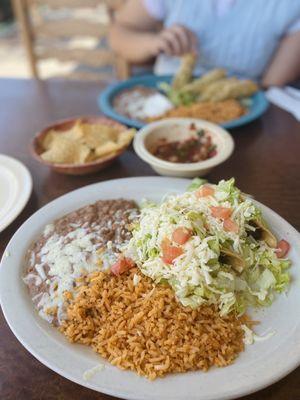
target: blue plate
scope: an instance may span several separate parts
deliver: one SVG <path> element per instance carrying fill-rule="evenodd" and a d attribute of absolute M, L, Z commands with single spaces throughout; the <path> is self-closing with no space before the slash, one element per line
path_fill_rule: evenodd
<path fill-rule="evenodd" d="M 98 104 L 102 112 L 107 116 L 123 124 L 137 128 L 142 128 L 145 124 L 143 122 L 129 118 L 120 114 L 113 109 L 113 101 L 114 97 L 124 90 L 129 89 L 137 85 L 140 85 L 152 88 L 158 88 L 159 83 L 165 82 L 170 83 L 172 76 L 158 76 L 150 74 L 150 75 L 137 76 L 127 80 L 110 85 L 106 89 L 102 91 L 98 98 Z M 259 91 L 252 96 L 249 108 L 247 114 L 237 119 L 221 124 L 224 128 L 229 129 L 238 127 L 248 123 L 260 117 L 266 110 L 268 106 L 268 102 L 263 92 Z"/>

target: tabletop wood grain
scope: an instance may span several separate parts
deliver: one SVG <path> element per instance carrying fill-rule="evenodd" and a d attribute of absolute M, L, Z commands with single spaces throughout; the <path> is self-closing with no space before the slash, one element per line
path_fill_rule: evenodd
<path fill-rule="evenodd" d="M 33 213 L 45 204 L 59 196 L 72 190 L 93 183 L 122 177 L 156 175 L 151 169 L 135 155 L 131 148 L 110 168 L 94 175 L 83 177 L 76 177 L 59 175 L 40 165 L 32 157 L 29 150 L 29 144 L 34 134 L 45 126 L 57 120 L 74 116 L 99 114 L 96 99 L 104 84 L 55 81 L 39 82 L 31 80 L 6 80 L 0 80 L 0 152 L 18 158 L 30 169 L 33 179 L 33 192 L 27 205 L 19 217 L 5 230 L 0 233 L 0 257 L 9 240 L 19 226 Z M 236 145 L 235 152 L 229 160 L 214 170 L 208 177 L 209 181 L 216 182 L 220 179 L 235 176 L 237 184 L 243 191 L 253 194 L 257 199 L 272 208 L 293 225 L 296 229 L 300 230 L 300 125 L 292 116 L 280 109 L 271 106 L 263 117 L 249 125 L 232 131 Z M 112 397 L 86 389 L 61 377 L 41 364 L 22 347 L 10 330 L 1 313 L 0 320 L 0 399 L 5 400 L 95 400 L 113 399 Z M 244 400 L 281 400 L 300 399 L 300 367 L 276 384 L 257 393 L 246 396 Z"/>

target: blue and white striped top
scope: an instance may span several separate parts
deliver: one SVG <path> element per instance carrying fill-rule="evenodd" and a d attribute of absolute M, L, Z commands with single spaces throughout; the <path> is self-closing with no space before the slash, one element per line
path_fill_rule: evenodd
<path fill-rule="evenodd" d="M 300 0 L 231 0 L 226 12 L 217 12 L 216 4 L 218 0 L 143 0 L 146 10 L 155 18 L 163 21 L 165 28 L 174 24 L 182 24 L 191 30 L 197 35 L 199 44 L 199 60 L 196 70 L 201 73 L 215 67 L 223 67 L 235 74 L 259 80 L 272 57 L 282 37 L 287 34 L 300 30 Z M 154 70 L 158 74 L 173 74 L 179 66 L 179 57 L 171 57 L 161 54 L 157 59 Z"/>

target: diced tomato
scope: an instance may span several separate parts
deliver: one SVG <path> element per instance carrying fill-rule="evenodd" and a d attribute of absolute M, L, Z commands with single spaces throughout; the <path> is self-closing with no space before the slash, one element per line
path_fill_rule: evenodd
<path fill-rule="evenodd" d="M 225 231 L 237 233 L 239 232 L 239 228 L 237 224 L 231 218 L 227 218 L 223 223 L 223 226 Z"/>
<path fill-rule="evenodd" d="M 161 241 L 161 246 L 163 252 L 168 246 L 172 245 L 171 244 L 171 242 L 168 238 L 164 238 L 162 242 Z"/>
<path fill-rule="evenodd" d="M 212 141 L 211 136 L 207 135 L 207 143 L 208 147 L 210 147 L 212 143 Z"/>
<path fill-rule="evenodd" d="M 282 239 L 278 243 L 276 253 L 278 258 L 284 258 L 286 256 L 290 249 L 290 245 L 287 241 Z"/>
<path fill-rule="evenodd" d="M 207 185 L 202 185 L 196 193 L 196 197 L 199 198 L 210 196 L 213 196 L 215 192 L 215 191 L 211 186 Z"/>
<path fill-rule="evenodd" d="M 169 246 L 163 253 L 163 255 L 162 259 L 165 263 L 170 264 L 178 257 L 183 253 L 182 249 L 178 247 L 173 246 Z"/>
<path fill-rule="evenodd" d="M 214 157 L 217 153 L 217 151 L 218 150 L 214 149 L 209 153 L 209 158 L 210 158 Z"/>
<path fill-rule="evenodd" d="M 121 256 L 118 261 L 114 264 L 112 265 L 111 269 L 111 273 L 115 275 L 119 275 L 127 271 L 135 266 L 135 264 L 131 259 Z"/>
<path fill-rule="evenodd" d="M 172 235 L 172 240 L 176 243 L 180 245 L 182 245 L 187 242 L 192 235 L 192 232 L 188 229 L 184 227 L 180 227 L 176 229 L 175 229 Z"/>
<path fill-rule="evenodd" d="M 162 250 L 163 254 L 162 259 L 166 264 L 170 264 L 178 257 L 183 253 L 183 251 L 180 247 L 172 246 L 170 241 L 169 239 L 165 239 L 162 243 Z"/>
<path fill-rule="evenodd" d="M 210 208 L 212 216 L 216 218 L 219 218 L 225 220 L 229 218 L 231 216 L 232 212 L 231 208 L 223 207 L 217 207 L 211 206 Z"/>
<path fill-rule="evenodd" d="M 134 268 L 136 266 L 135 262 L 131 259 L 129 258 L 125 258 L 127 264 L 129 268 L 128 269 Z"/>

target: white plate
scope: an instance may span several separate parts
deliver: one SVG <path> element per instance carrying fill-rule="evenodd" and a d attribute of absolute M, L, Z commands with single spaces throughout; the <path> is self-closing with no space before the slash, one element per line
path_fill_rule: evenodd
<path fill-rule="evenodd" d="M 0 154 L 0 232 L 4 230 L 21 212 L 25 206 L 30 196 L 32 188 L 32 179 L 29 171 L 20 161 L 2 154 Z"/>
<path fill-rule="evenodd" d="M 255 314 L 255 318 L 262 322 L 257 329 L 259 334 L 272 329 L 276 330 L 276 335 L 264 342 L 260 342 L 248 347 L 231 366 L 224 368 L 215 368 L 206 373 L 196 372 L 173 375 L 151 382 L 131 372 L 122 371 L 106 363 L 105 370 L 96 373 L 88 382 L 83 379 L 83 373 L 103 360 L 91 350 L 81 345 L 69 344 L 63 336 L 39 317 L 33 307 L 25 286 L 21 280 L 23 259 L 26 249 L 47 223 L 71 211 L 97 200 L 122 197 L 139 201 L 145 197 L 158 202 L 167 193 L 182 193 L 188 185 L 189 180 L 154 177 L 141 177 L 108 181 L 85 187 L 58 198 L 41 209 L 28 219 L 15 234 L 7 247 L 8 255 L 3 257 L 0 272 L 0 291 L 2 308 L 7 321 L 19 341 L 41 362 L 61 375 L 79 384 L 101 392 L 131 400 L 138 399 L 202 400 L 231 399 L 253 392 L 275 382 L 297 367 L 300 362 L 300 264 L 300 240 L 297 231 L 273 211 L 261 205 L 265 217 L 277 235 L 288 240 L 291 245 L 290 257 L 294 263 L 291 269 L 293 280 L 287 296 L 281 295 L 271 307 Z"/>

